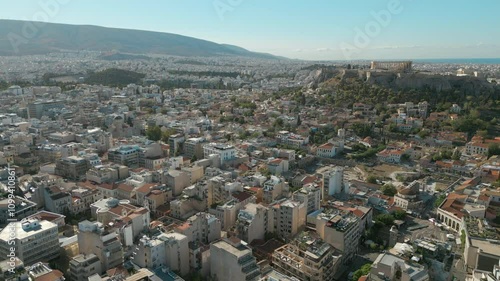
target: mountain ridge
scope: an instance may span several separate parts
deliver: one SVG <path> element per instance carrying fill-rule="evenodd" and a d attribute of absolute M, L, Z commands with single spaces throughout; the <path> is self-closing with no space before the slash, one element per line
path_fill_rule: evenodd
<path fill-rule="evenodd" d="M 0 56 L 45 54 L 52 52 L 85 50 L 92 51 L 115 52 L 137 54 L 155 54 L 190 57 L 231 56 L 266 59 L 284 59 L 284 58 L 265 53 L 253 52 L 237 46 L 226 44 L 221 44 L 202 39 L 177 34 L 154 31 L 149 31 L 107 27 L 92 25 L 80 25 L 13 20 L 0 19 Z M 22 35 L 27 32 L 27 26 L 34 27 L 33 37 L 27 38 Z"/>

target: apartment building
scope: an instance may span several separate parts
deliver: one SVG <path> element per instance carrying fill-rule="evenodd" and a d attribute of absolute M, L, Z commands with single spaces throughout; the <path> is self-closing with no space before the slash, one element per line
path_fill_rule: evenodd
<path fill-rule="evenodd" d="M 123 263 L 124 257 L 122 246 L 119 236 L 116 230 L 109 227 L 105 227 L 101 222 L 92 222 L 85 220 L 78 224 L 79 233 L 78 234 L 78 243 L 80 254 L 88 255 L 93 254 L 97 256 L 101 263 L 102 273 Z"/>
<path fill-rule="evenodd" d="M 140 146 L 135 145 L 122 145 L 124 146 L 115 147 L 108 150 L 108 159 L 109 161 L 117 164 L 124 165 L 131 168 L 135 168 L 139 167 Z"/>
<path fill-rule="evenodd" d="M 293 147 L 299 148 L 309 143 L 309 137 L 303 137 L 299 135 L 292 133 L 288 131 L 279 131 L 276 137 L 279 143 Z"/>
<path fill-rule="evenodd" d="M 495 266 L 500 264 L 500 236 L 496 228 L 490 225 L 486 220 L 472 217 L 464 217 L 462 220 L 462 227 L 463 235 L 465 235 L 464 254 L 464 259 L 467 270 L 479 270 L 489 272 L 493 272 Z"/>
<path fill-rule="evenodd" d="M 35 213 L 36 213 L 38 207 L 36 203 L 19 196 L 14 196 L 13 201 L 14 199 L 14 217 L 18 220 L 23 219 Z M 13 203 L 7 198 L 0 198 L 0 226 L 6 225 L 10 217 L 8 216 L 12 209 L 9 205 Z"/>
<path fill-rule="evenodd" d="M 415 263 L 410 263 L 396 256 L 392 255 L 388 253 L 381 253 L 377 258 L 372 265 L 367 281 L 368 280 L 378 281 L 393 280 L 397 279 L 401 280 L 424 281 L 431 280 L 427 271 L 424 267 L 419 264 Z"/>
<path fill-rule="evenodd" d="M 293 193 L 293 200 L 300 202 L 305 204 L 307 208 L 306 213 L 308 214 L 317 210 L 320 208 L 321 200 L 321 190 L 318 184 L 310 183 L 305 185 L 300 189 Z"/>
<path fill-rule="evenodd" d="M 287 239 L 291 238 L 301 231 L 305 227 L 306 221 L 306 214 L 307 208 L 305 204 L 300 202 L 288 199 L 284 199 L 273 203 L 268 207 L 271 209 L 271 214 L 270 218 L 271 222 L 271 228 L 275 234 L 282 238 Z"/>
<path fill-rule="evenodd" d="M 140 239 L 135 251 L 134 257 L 134 261 L 139 267 L 154 269 L 162 266 L 166 266 L 172 270 L 180 272 L 181 275 L 187 275 L 189 272 L 189 240 L 185 235 L 178 233 L 162 233 L 159 235 L 152 238 L 145 236 Z"/>
<path fill-rule="evenodd" d="M 203 152 L 203 144 L 206 140 L 203 138 L 190 138 L 185 141 L 184 146 L 184 153 L 187 158 L 191 159 L 195 158 L 196 159 L 202 159 L 204 155 Z"/>
<path fill-rule="evenodd" d="M 98 257 L 94 254 L 82 255 L 84 254 L 79 254 L 72 258 L 69 262 L 69 267 L 68 274 L 72 281 L 88 281 L 89 277 L 95 274 L 101 274 L 102 272 L 101 263 Z"/>
<path fill-rule="evenodd" d="M 171 189 L 174 195 L 174 196 L 178 196 L 182 193 L 183 189 L 190 185 L 190 179 L 189 175 L 185 172 L 176 170 L 169 170 L 167 171 L 162 173 L 161 183 L 164 184 Z"/>
<path fill-rule="evenodd" d="M 75 156 L 68 156 L 70 157 L 62 158 L 57 160 L 55 170 L 56 174 L 65 178 L 77 181 L 84 180 L 87 172 L 91 167 L 90 162 L 84 158 Z"/>
<path fill-rule="evenodd" d="M 210 158 L 209 156 L 214 154 L 219 156 L 220 160 L 220 165 L 224 165 L 225 164 L 229 161 L 236 159 L 236 150 L 234 146 L 230 145 L 221 144 L 215 143 L 210 143 L 203 146 L 203 150 L 204 158 L 208 159 Z"/>
<path fill-rule="evenodd" d="M 200 212 L 188 218 L 186 222 L 174 228 L 174 231 L 182 234 L 187 237 L 189 242 L 196 242 L 206 244 L 208 244 L 216 240 L 221 238 L 221 227 L 222 229 L 221 221 L 211 214 L 203 212 Z"/>
<path fill-rule="evenodd" d="M 263 194 L 263 202 L 267 204 L 268 204 L 276 200 L 287 196 L 289 192 L 288 193 L 289 189 L 288 186 L 283 177 L 271 176 L 271 178 L 264 183 L 262 188 Z"/>
<path fill-rule="evenodd" d="M 258 204 L 253 203 L 249 203 L 243 208 L 239 211 L 237 219 L 235 228 L 239 238 L 245 242 L 250 243 L 256 239 L 264 239 L 266 233 L 270 231 L 269 210 L 268 208 Z"/>
<path fill-rule="evenodd" d="M 289 276 L 293 276 L 301 280 L 319 281 L 328 280 L 332 280 L 340 265 L 340 254 L 329 244 L 318 238 L 314 238 L 304 233 L 291 242 L 275 250 L 272 255 L 272 261 L 276 270 Z"/>
<path fill-rule="evenodd" d="M 10 252 L 11 245 L 8 241 L 13 240 L 15 243 L 15 252 L 16 256 L 23 261 L 25 265 L 31 265 L 37 262 L 44 261 L 46 262 L 59 256 L 60 252 L 58 234 L 58 225 L 48 221 L 41 221 L 34 219 L 12 222 L 7 225 L 0 233 L 0 255 L 3 257 L 7 257 Z M 10 235 L 14 232 L 16 233 L 15 238 Z"/>
<path fill-rule="evenodd" d="M 181 149 L 181 144 L 182 146 L 185 141 L 185 137 L 181 134 L 174 134 L 169 137 L 168 142 L 170 150 L 170 155 L 171 157 L 176 156 L 180 153 Z"/>
<path fill-rule="evenodd" d="M 91 190 L 84 188 L 76 188 L 71 191 L 72 200 L 72 204 L 70 210 L 69 210 L 72 214 L 76 214 L 88 211 L 90 208 L 91 204 L 103 198 L 103 195 L 96 189 Z"/>
<path fill-rule="evenodd" d="M 252 254 L 252 250 L 241 242 L 238 238 L 234 237 L 233 238 L 219 241 L 211 244 L 210 247 L 210 257 L 211 261 L 210 270 L 212 278 L 214 278 L 219 281 L 233 281 L 237 280 L 254 281 L 258 280 L 261 274 L 255 258 Z"/>
<path fill-rule="evenodd" d="M 331 209 L 318 215 L 316 223 L 316 230 L 317 232 L 323 240 L 331 245 L 342 253 L 342 263 L 346 263 L 351 262 L 355 255 L 358 253 L 359 241 L 363 232 L 360 230 L 360 219 L 350 212 L 335 210 L 336 209 Z"/>
<path fill-rule="evenodd" d="M 100 166 L 91 167 L 86 173 L 86 179 L 89 181 L 94 182 L 98 184 L 105 183 L 112 183 L 121 180 L 123 180 L 129 177 L 129 170 L 127 166 L 121 165 L 102 165 Z"/>

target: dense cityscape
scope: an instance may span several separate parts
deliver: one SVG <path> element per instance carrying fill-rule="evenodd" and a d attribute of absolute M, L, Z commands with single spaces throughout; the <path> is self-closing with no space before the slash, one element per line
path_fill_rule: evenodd
<path fill-rule="evenodd" d="M 362 60 L 308 61 L 258 55 L 182 56 L 83 49 L 0 57 L 0 281 L 170 281 L 193 280 L 220 281 L 272 281 L 276 280 L 405 281 L 500 281 L 500 83 L 500 64 L 469 61 L 442 63 L 418 60 Z"/>

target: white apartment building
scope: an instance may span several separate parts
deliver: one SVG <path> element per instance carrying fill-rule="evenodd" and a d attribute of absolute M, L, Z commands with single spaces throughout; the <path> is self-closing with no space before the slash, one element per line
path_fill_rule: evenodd
<path fill-rule="evenodd" d="M 219 155 L 220 159 L 220 165 L 223 165 L 229 161 L 232 160 L 236 159 L 236 150 L 234 146 L 230 145 L 220 144 L 214 143 L 210 143 L 203 146 L 203 150 L 204 158 L 208 159 L 210 158 L 209 156 L 214 154 Z"/>
<path fill-rule="evenodd" d="M 22 220 L 24 221 L 10 222 L 0 233 L 0 255 L 5 258 L 10 252 L 11 244 L 8 243 L 12 238 L 11 233 L 15 233 L 13 240 L 15 243 L 15 252 L 16 256 L 23 261 L 25 265 L 31 265 L 37 262 L 50 260 L 59 256 L 60 251 L 59 247 L 58 230 L 58 225 L 48 221 L 32 219 Z"/>

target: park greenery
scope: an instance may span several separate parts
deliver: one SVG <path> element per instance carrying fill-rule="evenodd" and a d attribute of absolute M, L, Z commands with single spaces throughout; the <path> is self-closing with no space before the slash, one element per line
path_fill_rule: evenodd
<path fill-rule="evenodd" d="M 359 269 L 355 271 L 353 275 L 351 280 L 356 281 L 362 276 L 366 275 L 370 272 L 371 268 L 371 264 L 370 263 L 366 263 L 368 264 L 365 264 Z"/>

